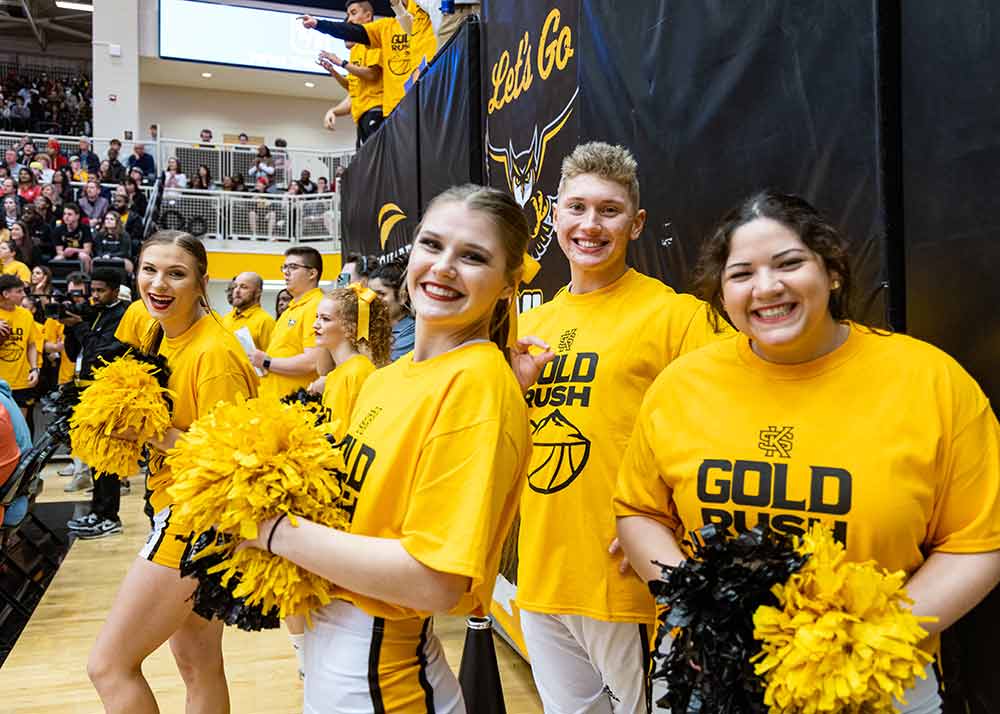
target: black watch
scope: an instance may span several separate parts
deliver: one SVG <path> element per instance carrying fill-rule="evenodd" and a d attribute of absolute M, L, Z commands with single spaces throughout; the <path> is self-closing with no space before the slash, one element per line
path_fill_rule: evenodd
<path fill-rule="evenodd" d="M 341 64 L 342 68 L 344 68 L 346 69 L 349 63 L 349 61 L 348 59 L 344 59 Z"/>
<path fill-rule="evenodd" d="M 264 369 L 269 371 L 271 366 L 271 361 L 272 363 L 271 357 L 267 357 L 262 361 L 262 365 Z"/>

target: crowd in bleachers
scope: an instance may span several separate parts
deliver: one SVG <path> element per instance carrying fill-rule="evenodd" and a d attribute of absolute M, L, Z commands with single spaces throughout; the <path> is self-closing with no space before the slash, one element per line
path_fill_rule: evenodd
<path fill-rule="evenodd" d="M 92 87 L 90 78 L 82 74 L 77 75 L 65 73 L 51 76 L 47 73 L 21 73 L 11 68 L 0 75 L 0 129 L 10 131 L 72 135 L 92 133 Z"/>

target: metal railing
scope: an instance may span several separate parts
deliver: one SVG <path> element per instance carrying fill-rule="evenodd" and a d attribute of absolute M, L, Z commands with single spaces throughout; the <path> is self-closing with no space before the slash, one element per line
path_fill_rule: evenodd
<path fill-rule="evenodd" d="M 176 157 L 190 184 L 200 165 L 205 164 L 220 188 L 223 177 L 241 174 L 249 186 L 253 183 L 248 173 L 256 160 L 256 145 L 206 144 L 191 140 L 163 139 L 154 142 L 140 140 L 146 147 L 146 151 L 155 158 L 157 172 L 164 172 L 168 158 Z M 330 151 L 305 148 L 271 148 L 273 170 L 273 183 L 284 188 L 292 180 L 299 177 L 303 169 L 308 169 L 314 181 L 320 176 L 325 176 L 333 186 L 338 167 L 346 167 L 355 153 L 354 149 Z M 50 137 L 60 142 L 60 152 L 68 158 L 78 150 L 80 136 L 70 136 L 8 132 L 0 132 L 0 151 L 18 144 L 27 135 L 35 145 L 38 152 L 43 153 Z M 90 141 L 92 151 L 102 160 L 106 158 L 111 138 L 85 137 Z M 120 139 L 122 146 L 118 159 L 125 165 L 137 141 Z"/>

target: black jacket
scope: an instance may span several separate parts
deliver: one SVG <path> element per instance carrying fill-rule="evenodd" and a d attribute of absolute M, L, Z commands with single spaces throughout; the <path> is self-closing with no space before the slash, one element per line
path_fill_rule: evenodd
<path fill-rule="evenodd" d="M 93 367 L 100 366 L 98 359 L 103 352 L 117 347 L 118 343 L 114 336 L 116 330 L 127 308 L 127 304 L 123 301 L 119 300 L 108 306 L 93 306 L 95 315 L 66 330 L 65 348 L 67 356 L 73 361 L 82 353 L 81 378 L 91 379 Z"/>

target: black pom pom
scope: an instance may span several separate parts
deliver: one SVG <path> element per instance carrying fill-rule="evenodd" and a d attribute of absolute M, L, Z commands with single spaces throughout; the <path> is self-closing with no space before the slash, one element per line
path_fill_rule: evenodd
<path fill-rule="evenodd" d="M 783 583 L 806 562 L 806 558 L 795 551 L 792 538 L 759 527 L 733 538 L 727 537 L 725 531 L 711 525 L 696 531 L 691 546 L 693 556 L 676 567 L 662 566 L 661 580 L 650 582 L 649 587 L 659 603 L 667 608 L 660 616 L 658 644 L 672 633 L 674 637 L 669 653 L 663 657 L 652 677 L 666 680 L 669 693 L 656 704 L 679 714 L 768 714 L 763 700 L 764 686 L 750 662 L 751 657 L 759 652 L 760 644 L 753 636 L 753 614 L 761 604 L 777 605 L 777 600 L 770 591 L 775 584 Z"/>
<path fill-rule="evenodd" d="M 180 570 L 182 577 L 193 577 L 199 582 L 192 596 L 194 612 L 206 620 L 221 619 L 225 624 L 247 631 L 258 631 L 266 629 L 276 629 L 281 625 L 277 607 L 265 613 L 260 605 L 247 605 L 243 597 L 234 597 L 231 592 L 239 583 L 238 577 L 231 578 L 224 587 L 221 581 L 222 573 L 209 573 L 208 570 L 223 560 L 225 554 L 221 552 L 198 558 L 198 554 L 211 545 L 221 545 L 231 540 L 211 530 L 200 534 L 181 563 Z"/>

